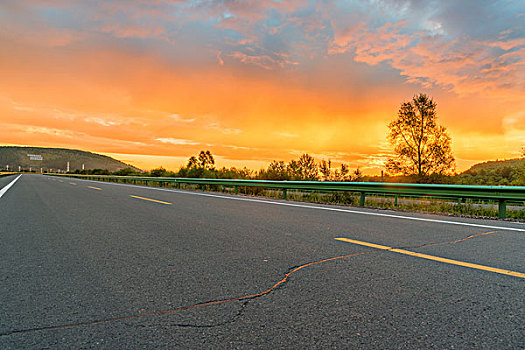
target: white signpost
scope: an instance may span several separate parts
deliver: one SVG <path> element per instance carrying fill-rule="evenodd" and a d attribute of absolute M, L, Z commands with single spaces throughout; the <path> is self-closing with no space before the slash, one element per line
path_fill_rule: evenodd
<path fill-rule="evenodd" d="M 27 154 L 28 157 L 30 157 L 30 160 L 42 161 L 43 159 L 43 157 L 41 155 Z"/>

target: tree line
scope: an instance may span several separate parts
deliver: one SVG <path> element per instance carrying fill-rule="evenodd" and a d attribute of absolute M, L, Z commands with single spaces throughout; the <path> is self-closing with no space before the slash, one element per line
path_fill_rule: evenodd
<path fill-rule="evenodd" d="M 332 167 L 331 161 L 324 160 L 317 162 L 313 157 L 308 154 L 301 155 L 298 159 L 287 162 L 274 160 L 269 164 L 267 168 L 256 171 L 246 168 L 227 167 L 215 168 L 215 160 L 212 154 L 209 150 L 202 150 L 198 155 L 192 156 L 188 159 L 186 166 L 182 166 L 178 171 L 170 171 L 162 167 L 153 169 L 149 172 L 138 172 L 130 168 L 126 168 L 113 172 L 107 170 L 101 169 L 77 170 L 73 172 L 77 174 L 94 175 L 136 176 L 169 177 L 208 178 L 278 180 L 313 181 L 355 181 L 362 179 L 362 174 L 358 167 L 352 172 L 347 164 L 342 164 L 336 167 Z"/>
<path fill-rule="evenodd" d="M 333 168 L 330 160 L 316 161 L 313 157 L 306 153 L 295 160 L 288 162 L 273 160 L 266 169 L 254 171 L 245 167 L 240 169 L 233 167 L 215 169 L 215 160 L 211 152 L 207 150 L 189 158 L 187 164 L 174 173 L 161 167 L 152 170 L 148 173 L 138 173 L 129 167 L 112 173 L 99 169 L 77 171 L 75 173 L 101 175 L 136 175 L 158 177 L 217 178 L 240 179 L 288 180 L 309 181 L 370 181 L 463 184 L 518 185 L 525 185 L 525 148 L 523 152 L 523 160 L 518 168 L 505 167 L 488 171 L 482 171 L 473 173 L 455 174 L 455 159 L 452 152 L 451 139 L 445 127 L 437 123 L 437 105 L 434 100 L 425 94 L 418 94 L 409 101 L 401 104 L 396 117 L 389 125 L 388 139 L 392 147 L 392 154 L 385 163 L 386 172 L 385 176 L 364 176 L 359 168 L 352 171 L 348 165 L 343 163 Z"/>

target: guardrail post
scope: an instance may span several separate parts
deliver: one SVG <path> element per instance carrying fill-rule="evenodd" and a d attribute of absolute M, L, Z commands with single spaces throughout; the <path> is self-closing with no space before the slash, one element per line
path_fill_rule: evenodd
<path fill-rule="evenodd" d="M 501 219 L 505 219 L 506 217 L 506 201 L 503 199 L 499 199 L 498 204 L 498 218 Z"/>
<path fill-rule="evenodd" d="M 398 196 L 395 196 L 394 206 L 396 206 L 397 208 L 398 204 Z"/>
<path fill-rule="evenodd" d="M 176 188 L 179 189 L 181 188 L 181 183 L 180 182 L 176 182 Z"/>
<path fill-rule="evenodd" d="M 235 192 L 234 190 L 236 196 L 238 193 L 238 186 L 234 186 Z"/>
<path fill-rule="evenodd" d="M 360 201 L 360 202 L 359 206 L 363 207 L 365 203 L 366 192 L 365 194 L 365 192 L 361 192 Z"/>
<path fill-rule="evenodd" d="M 286 201 L 287 197 L 287 189 L 285 188 L 282 189 L 283 199 L 285 199 Z"/>

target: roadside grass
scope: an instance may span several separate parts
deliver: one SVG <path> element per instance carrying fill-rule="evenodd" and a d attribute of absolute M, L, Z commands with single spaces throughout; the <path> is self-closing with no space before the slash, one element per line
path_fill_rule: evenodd
<path fill-rule="evenodd" d="M 365 202 L 365 207 L 372 208 L 448 215 L 492 219 L 498 219 L 498 207 L 496 203 L 478 200 L 467 200 L 462 202 L 443 199 L 437 199 L 426 197 L 406 197 L 398 196 L 397 203 L 394 196 L 367 195 Z M 356 193 L 341 191 L 326 192 L 312 191 L 287 190 L 286 199 L 291 200 L 311 203 L 353 206 L 358 206 L 360 201 L 360 195 Z M 260 187 L 238 186 L 237 193 L 233 187 L 217 185 L 203 185 L 181 184 L 181 189 L 188 190 L 207 191 L 261 197 L 279 199 L 283 199 L 283 192 L 279 190 L 273 190 Z M 507 220 L 525 222 L 525 205 L 508 203 L 506 215 Z M 132 182 L 138 185 L 147 185 L 155 187 L 162 187 L 175 188 L 176 184 L 168 182 L 163 184 L 151 182 L 137 181 Z M 129 183 L 123 180 L 116 182 Z"/>
<path fill-rule="evenodd" d="M 430 198 L 398 197 L 396 205 L 396 198 L 392 196 L 367 195 L 364 207 L 404 211 L 413 211 L 417 212 L 483 218 L 491 218 L 496 219 L 498 216 L 498 207 L 496 203 L 486 202 L 478 200 L 475 201 L 467 200 L 463 202 Z M 289 200 L 322 204 L 331 204 L 351 206 L 359 206 L 360 194 L 349 192 L 330 192 L 326 193 L 310 191 L 287 190 L 287 194 L 286 198 Z M 283 199 L 283 192 L 280 190 L 272 190 L 256 187 L 239 186 L 237 194 L 244 195 L 279 199 Z M 204 186 L 194 185 L 183 185 L 182 189 L 211 191 L 231 194 L 235 194 L 234 188 L 211 185 Z M 525 221 L 525 207 L 511 204 L 507 208 L 507 219 L 521 221 Z"/>

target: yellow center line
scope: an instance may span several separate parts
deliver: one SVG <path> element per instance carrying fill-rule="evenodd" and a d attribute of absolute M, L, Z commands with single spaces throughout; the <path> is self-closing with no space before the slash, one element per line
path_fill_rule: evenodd
<path fill-rule="evenodd" d="M 63 182 L 63 180 L 58 180 L 59 182 Z"/>
<path fill-rule="evenodd" d="M 97 190 L 102 190 L 102 189 L 97 187 L 87 186 L 89 188 Z"/>
<path fill-rule="evenodd" d="M 163 204 L 168 205 L 172 205 L 172 203 L 162 201 L 153 199 L 147 198 L 131 195 L 130 196 L 130 197 L 144 200 L 154 202 Z"/>
<path fill-rule="evenodd" d="M 69 184 L 74 185 L 76 185 L 76 183 L 69 182 Z"/>
<path fill-rule="evenodd" d="M 407 255 L 440 262 L 486 271 L 522 278 L 525 278 L 525 273 L 518 272 L 497 268 L 476 264 L 454 260 L 420 253 L 410 251 L 402 249 L 393 248 L 372 243 L 354 240 L 346 238 L 334 238 L 337 240 L 374 248 L 384 250 L 395 252 L 401 254 Z"/>

